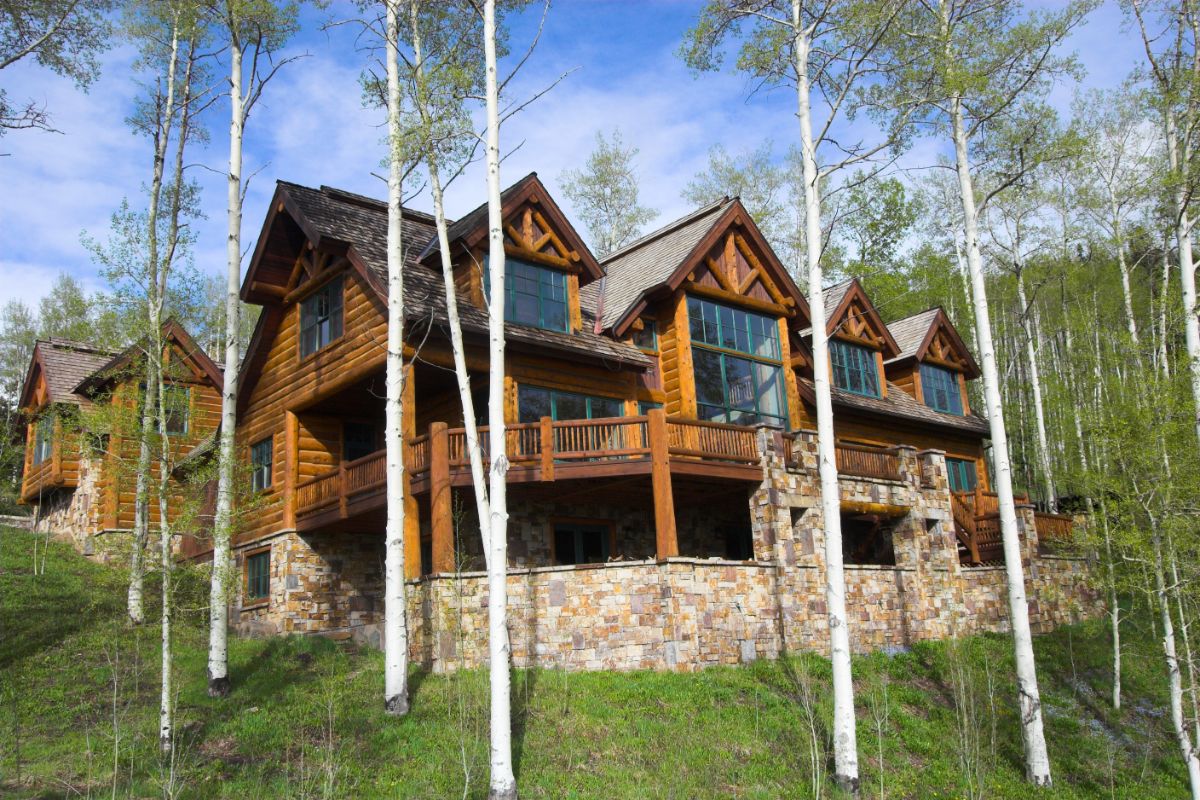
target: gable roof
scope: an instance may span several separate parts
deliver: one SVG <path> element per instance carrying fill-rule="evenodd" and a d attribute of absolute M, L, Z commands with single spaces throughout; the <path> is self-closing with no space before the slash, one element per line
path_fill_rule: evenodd
<path fill-rule="evenodd" d="M 501 192 L 501 216 L 505 217 L 526 201 L 536 202 L 539 208 L 544 211 L 549 222 L 561 231 L 565 239 L 565 243 L 577 256 L 587 278 L 580 283 L 588 283 L 603 277 L 604 271 L 582 238 L 561 210 L 535 172 L 531 172 Z M 461 242 L 469 247 L 479 244 L 487 235 L 488 204 L 486 201 L 448 226 L 447 237 L 452 248 Z M 418 262 L 428 263 L 437 253 L 439 247 L 436 237 L 431 237 L 417 257 Z"/>
<path fill-rule="evenodd" d="M 56 337 L 36 341 L 18 403 L 22 407 L 28 406 L 35 383 L 35 375 L 40 373 L 45 381 L 49 403 L 89 404 L 88 398 L 75 392 L 78 384 L 112 358 L 113 351 L 90 344 Z"/>
<path fill-rule="evenodd" d="M 883 321 L 857 278 L 852 278 L 833 285 L 822 292 L 823 304 L 826 314 L 826 334 L 831 336 L 843 325 L 843 319 L 856 300 L 862 305 L 865 311 L 865 322 L 876 330 L 883 343 L 883 354 L 885 361 L 895 358 L 900 350 L 888 327 Z M 811 326 L 801 332 L 802 336 L 811 337 L 812 330 Z"/>
<path fill-rule="evenodd" d="M 900 346 L 901 352 L 886 363 L 895 363 L 909 359 L 923 360 L 927 355 L 934 340 L 939 332 L 944 332 L 950 343 L 965 363 L 964 375 L 969 379 L 978 378 L 981 372 L 975 359 L 942 307 L 935 307 L 888 324 L 889 329 Z"/>
<path fill-rule="evenodd" d="M 827 322 L 832 318 L 835 312 L 839 307 L 855 282 L 854 278 L 844 280 L 829 287 L 823 290 L 823 304 Z"/>
<path fill-rule="evenodd" d="M 171 318 L 162 324 L 162 334 L 164 341 L 172 343 L 196 366 L 214 388 L 221 389 L 223 385 L 222 368 L 216 364 L 177 320 Z M 75 393 L 91 397 L 120 377 L 120 371 L 132 363 L 135 358 L 146 350 L 148 343 L 144 340 L 135 343 L 121 351 L 78 383 L 74 388 Z"/>
<path fill-rule="evenodd" d="M 676 220 L 606 256 L 601 263 L 606 272 L 604 286 L 587 296 L 587 305 L 598 320 L 598 328 L 620 335 L 638 313 L 649 295 L 662 288 L 677 289 L 687 275 L 716 243 L 715 238 L 735 224 L 740 226 L 747 237 L 763 255 L 763 267 L 773 272 L 773 279 L 783 293 L 793 301 L 798 312 L 808 317 L 807 301 L 776 256 L 739 199 L 725 197 Z"/>
<path fill-rule="evenodd" d="M 373 290 L 381 309 L 385 306 L 387 290 L 387 204 L 324 186 L 319 189 L 279 181 L 260 242 L 275 235 L 285 215 L 317 246 L 344 252 L 350 264 Z M 402 235 L 405 246 L 405 311 L 411 325 L 418 323 L 443 326 L 447 323 L 444 287 L 441 271 L 419 266 L 419 258 L 436 232 L 432 216 L 406 208 L 402 210 Z M 636 369 L 647 369 L 653 362 L 632 346 L 585 330 L 577 335 L 506 323 L 506 337 L 510 346 L 559 351 L 565 355 Z M 280 315 L 263 313 L 241 369 L 250 381 L 255 380 L 254 356 L 272 337 L 267 327 L 278 324 Z M 458 308 L 464 336 L 487 336 L 488 313 L 467 301 L 459 301 Z M 266 251 L 258 247 L 242 286 L 243 298 L 258 297 L 253 290 L 259 266 L 265 262 Z M 249 396 L 250 386 L 243 388 L 243 396 Z"/>

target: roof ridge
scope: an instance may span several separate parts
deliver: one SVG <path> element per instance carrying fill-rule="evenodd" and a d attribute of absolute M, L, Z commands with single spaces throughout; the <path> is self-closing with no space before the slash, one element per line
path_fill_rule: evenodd
<path fill-rule="evenodd" d="M 101 354 L 112 354 L 120 351 L 112 348 L 104 347 L 91 343 L 74 340 L 63 337 L 50 336 L 50 337 L 36 339 L 34 343 L 44 343 L 58 348 L 75 350 Z"/>
<path fill-rule="evenodd" d="M 726 196 L 720 200 L 714 201 L 670 222 L 659 228 L 627 244 L 615 251 L 603 257 L 600 262 L 603 265 L 614 260 L 663 236 L 717 209 L 722 208 L 737 199 Z"/>

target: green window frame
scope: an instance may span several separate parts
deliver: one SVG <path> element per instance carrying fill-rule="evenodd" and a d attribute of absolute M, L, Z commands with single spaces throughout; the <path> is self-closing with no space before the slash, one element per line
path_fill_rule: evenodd
<path fill-rule="evenodd" d="M 876 351 L 871 348 L 836 339 L 829 339 L 829 346 L 833 375 L 834 387 L 856 394 L 872 397 L 881 397 Z"/>
<path fill-rule="evenodd" d="M 343 278 L 339 274 L 300 303 L 300 354 L 303 358 L 316 352 L 340 337 L 343 332 Z"/>
<path fill-rule="evenodd" d="M 646 416 L 649 410 L 663 408 L 663 404 L 658 402 L 648 401 L 638 401 L 638 416 Z"/>
<path fill-rule="evenodd" d="M 659 348 L 657 330 L 657 322 L 653 319 L 647 318 L 643 318 L 643 328 L 640 330 L 634 330 L 632 336 L 634 345 L 644 352 L 658 352 Z"/>
<path fill-rule="evenodd" d="M 550 268 L 538 266 L 515 258 L 505 257 L 504 321 L 555 331 L 567 332 L 569 328 L 567 274 Z M 485 291 L 490 299 L 490 275 L 486 258 L 483 269 Z"/>
<path fill-rule="evenodd" d="M 35 430 L 33 460 L 33 465 L 39 465 L 52 457 L 53 445 L 53 436 L 54 418 L 45 415 L 36 422 Z"/>
<path fill-rule="evenodd" d="M 955 371 L 924 363 L 920 363 L 920 372 L 923 400 L 926 405 L 940 412 L 958 415 L 963 415 L 963 406 L 959 374 Z"/>
<path fill-rule="evenodd" d="M 518 421 L 522 423 L 535 423 L 546 415 L 556 421 L 604 418 L 624 416 L 624 400 L 617 398 L 587 395 L 555 390 L 530 384 L 520 384 L 518 388 Z"/>
<path fill-rule="evenodd" d="M 954 492 L 975 492 L 978 481 L 976 462 L 972 460 L 947 457 L 946 462 L 950 489 Z"/>
<path fill-rule="evenodd" d="M 788 419 L 778 320 L 767 316 L 693 297 L 688 297 L 689 324 L 693 351 L 693 367 L 698 418 L 744 425 L 769 424 L 788 428 Z"/>
<path fill-rule="evenodd" d="M 560 565 L 606 563 L 612 554 L 612 528 L 610 524 L 598 523 L 554 522 L 553 527 L 555 550 L 555 561 Z"/>
<path fill-rule="evenodd" d="M 190 412 L 190 387 L 173 385 L 169 385 L 164 388 L 165 405 L 166 403 L 164 424 L 167 436 L 178 436 L 185 435 L 189 432 Z"/>
<path fill-rule="evenodd" d="M 247 601 L 258 601 L 265 600 L 269 597 L 270 587 L 270 549 L 246 555 L 245 560 L 245 596 Z"/>
<path fill-rule="evenodd" d="M 271 487 L 273 478 L 273 437 L 269 437 L 251 445 L 251 476 L 252 490 L 256 492 L 262 491 Z"/>

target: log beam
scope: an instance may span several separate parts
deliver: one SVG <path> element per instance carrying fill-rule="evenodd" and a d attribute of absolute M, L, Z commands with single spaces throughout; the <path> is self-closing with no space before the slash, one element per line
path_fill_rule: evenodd
<path fill-rule="evenodd" d="M 451 493 L 448 426 L 443 422 L 434 422 L 430 428 L 430 502 L 431 512 L 433 573 L 450 573 L 455 571 Z"/>
<path fill-rule="evenodd" d="M 652 475 L 652 487 L 655 515 L 656 541 L 656 557 L 660 560 L 678 556 L 678 545 L 674 509 L 665 411 L 661 409 L 649 409 L 648 414 L 648 436 L 651 453 Z"/>

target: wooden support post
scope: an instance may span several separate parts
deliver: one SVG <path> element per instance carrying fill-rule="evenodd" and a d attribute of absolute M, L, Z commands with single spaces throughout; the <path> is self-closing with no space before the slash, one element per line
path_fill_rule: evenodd
<path fill-rule="evenodd" d="M 346 460 L 340 459 L 338 467 L 338 487 L 340 519 L 348 519 L 348 501 L 347 497 L 348 491 L 348 487 L 346 467 Z"/>
<path fill-rule="evenodd" d="M 434 422 L 430 428 L 430 491 L 433 573 L 449 573 L 455 571 L 449 454 L 448 426 L 443 422 Z"/>
<path fill-rule="evenodd" d="M 407 443 L 410 439 L 415 438 L 416 424 L 414 373 L 410 363 L 405 370 L 402 398 L 402 427 L 405 452 L 403 487 L 405 521 L 404 528 L 405 574 L 406 579 L 418 579 L 422 574 L 419 505 L 411 490 L 411 467 Z"/>
<path fill-rule="evenodd" d="M 299 430 L 298 416 L 294 411 L 286 410 L 284 419 L 285 449 L 284 497 L 283 526 L 287 529 L 294 529 L 296 525 L 295 493 L 298 473 L 298 452 Z"/>
<path fill-rule="evenodd" d="M 665 411 L 661 409 L 649 409 L 648 414 L 648 434 L 652 466 L 652 486 L 655 514 L 656 538 L 656 557 L 661 560 L 679 555 L 674 510 Z"/>
<path fill-rule="evenodd" d="M 554 481 L 554 439 L 553 422 L 551 417 L 546 416 L 540 419 L 541 481 Z"/>

